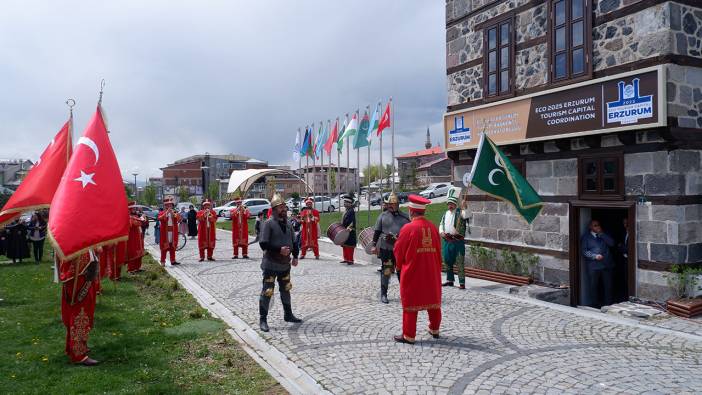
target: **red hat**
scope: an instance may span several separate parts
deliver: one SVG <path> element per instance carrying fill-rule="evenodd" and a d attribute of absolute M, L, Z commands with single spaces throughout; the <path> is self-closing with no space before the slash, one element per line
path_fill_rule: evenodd
<path fill-rule="evenodd" d="M 314 201 L 312 197 L 307 197 L 305 200 L 306 205 L 308 203 L 314 203 Z"/>
<path fill-rule="evenodd" d="M 425 198 L 421 196 L 412 194 L 408 197 L 409 203 L 408 208 L 409 206 L 410 211 L 419 211 L 423 212 L 426 210 L 426 206 L 431 203 L 431 200 Z"/>
<path fill-rule="evenodd" d="M 129 200 L 127 206 L 128 204 L 128 208 L 132 208 L 137 205 L 136 201 L 132 200 Z"/>
<path fill-rule="evenodd" d="M 203 206 L 206 205 L 210 205 L 210 207 L 212 203 L 211 202 L 209 199 L 205 199 L 202 204 Z"/>
<path fill-rule="evenodd" d="M 235 203 L 239 203 L 241 202 L 241 198 L 239 197 L 235 197 L 234 200 Z"/>

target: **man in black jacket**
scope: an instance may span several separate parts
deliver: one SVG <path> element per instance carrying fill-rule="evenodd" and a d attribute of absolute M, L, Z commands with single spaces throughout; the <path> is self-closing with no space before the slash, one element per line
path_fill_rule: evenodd
<path fill-rule="evenodd" d="M 601 307 L 612 303 L 613 279 L 613 270 L 615 266 L 613 257 L 609 248 L 615 246 L 614 240 L 604 232 L 598 220 L 592 220 L 589 227 L 589 231 L 581 237 L 581 252 L 583 256 L 586 269 L 590 282 L 590 289 L 594 307 Z"/>
<path fill-rule="evenodd" d="M 262 291 L 259 299 L 260 329 L 265 332 L 270 331 L 267 319 L 271 298 L 274 292 L 276 278 L 279 286 L 281 300 L 284 310 L 284 318 L 285 322 L 299 323 L 303 321 L 293 315 L 290 292 L 292 285 L 290 279 L 291 266 L 297 266 L 299 250 L 294 240 L 295 236 L 287 217 L 287 207 L 280 195 L 275 194 L 271 200 L 272 214 L 270 218 L 264 222 L 260 234 L 259 244 L 264 252 L 261 266 L 263 277 Z"/>

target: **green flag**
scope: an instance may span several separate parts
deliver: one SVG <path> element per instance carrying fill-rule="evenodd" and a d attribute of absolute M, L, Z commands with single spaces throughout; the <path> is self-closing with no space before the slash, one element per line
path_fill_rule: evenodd
<path fill-rule="evenodd" d="M 358 131 L 355 136 L 354 143 L 354 148 L 357 149 L 370 145 L 370 142 L 368 140 L 368 136 L 370 124 L 369 117 L 367 112 L 365 112 L 359 126 Z"/>
<path fill-rule="evenodd" d="M 543 203 L 538 195 L 524 177 L 519 173 L 506 156 L 485 134 L 481 134 L 481 138 L 470 175 L 470 183 L 489 195 L 504 201 L 510 202 L 528 223 L 532 222 L 542 209 Z"/>

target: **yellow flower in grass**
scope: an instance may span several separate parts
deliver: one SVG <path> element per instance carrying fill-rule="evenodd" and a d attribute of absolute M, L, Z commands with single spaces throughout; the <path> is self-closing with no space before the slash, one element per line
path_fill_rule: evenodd
<path fill-rule="evenodd" d="M 48 356 L 43 356 L 41 360 L 44 362 L 48 362 L 49 359 Z"/>
<path fill-rule="evenodd" d="M 16 358 L 22 358 L 22 354 L 21 352 L 17 352 L 16 354 Z"/>

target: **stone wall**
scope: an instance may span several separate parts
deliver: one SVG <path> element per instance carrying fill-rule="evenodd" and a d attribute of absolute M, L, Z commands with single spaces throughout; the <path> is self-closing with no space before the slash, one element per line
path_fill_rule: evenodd
<path fill-rule="evenodd" d="M 637 206 L 637 259 L 671 263 L 678 263 L 697 262 L 702 260 L 702 205 L 686 205 L 682 206 L 658 205 L 648 204 Z"/>
<path fill-rule="evenodd" d="M 593 45 L 592 64 L 595 72 L 641 60 L 666 55 L 681 55 L 702 57 L 702 3 L 696 8 L 672 2 L 666 2 L 608 22 L 593 28 Z M 452 68 L 473 61 L 482 59 L 483 34 L 482 30 L 475 31 L 474 26 L 524 4 L 528 0 L 510 0 L 484 10 L 459 23 L 447 28 L 447 67 Z M 514 83 L 517 91 L 547 85 L 549 60 L 547 44 L 541 43 L 516 52 Z M 449 106 L 482 99 L 483 70 L 481 65 L 450 74 L 448 78 Z M 515 27 L 516 43 L 522 43 L 539 38 L 544 38 L 548 29 L 548 4 L 542 4 L 515 15 Z M 698 100 L 689 99 L 695 94 L 684 90 L 679 100 L 686 102 L 684 111 L 675 113 L 686 127 L 702 127 L 702 94 L 699 90 L 701 85 L 697 79 L 702 79 L 702 72 L 689 71 L 690 81 L 684 80 L 679 82 L 688 85 L 691 89 L 698 88 Z M 447 5 L 447 21 L 457 19 L 480 6 L 487 4 L 490 0 L 448 0 Z M 635 0 L 594 0 L 595 17 L 606 14 L 639 1 Z"/>
<path fill-rule="evenodd" d="M 675 150 L 673 151 L 662 151 L 626 154 L 624 158 L 625 166 L 625 190 L 627 195 L 661 196 L 672 195 L 702 195 L 702 175 L 700 174 L 702 152 L 698 150 Z"/>
<path fill-rule="evenodd" d="M 652 57 L 670 54 L 684 55 L 700 57 L 702 53 L 702 7 L 697 9 L 671 2 L 647 8 L 637 13 L 625 16 L 593 28 L 593 67 L 595 71 Z"/>
<path fill-rule="evenodd" d="M 667 75 L 668 117 L 672 117 L 677 118 L 679 127 L 694 128 L 702 128 L 702 69 L 693 67 L 673 65 L 667 65 Z"/>

